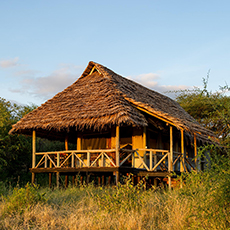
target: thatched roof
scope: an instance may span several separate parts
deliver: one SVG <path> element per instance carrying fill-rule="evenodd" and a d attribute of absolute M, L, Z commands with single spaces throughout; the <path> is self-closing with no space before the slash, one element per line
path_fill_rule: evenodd
<path fill-rule="evenodd" d="M 175 101 L 161 94 L 147 88 L 135 82 L 125 78 L 117 74 L 111 70 L 101 65 L 94 62 L 90 62 L 80 78 L 74 83 L 30 113 L 25 116 L 13 126 L 10 133 L 14 133 L 31 134 L 32 130 L 37 130 L 40 136 L 51 136 L 58 135 L 58 133 L 72 130 L 95 129 L 101 130 L 106 127 L 110 127 L 114 125 L 121 125 L 126 124 L 134 126 L 147 126 L 148 123 L 144 114 L 149 114 L 163 120 L 167 123 L 171 124 L 180 129 L 184 129 L 186 133 L 195 134 L 202 139 L 208 139 L 208 136 L 213 136 L 213 134 L 202 126 L 192 117 Z"/>

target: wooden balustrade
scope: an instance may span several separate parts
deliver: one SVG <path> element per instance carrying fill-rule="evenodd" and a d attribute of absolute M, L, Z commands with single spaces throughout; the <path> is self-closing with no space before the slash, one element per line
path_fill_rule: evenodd
<path fill-rule="evenodd" d="M 40 158 L 37 164 L 34 168 L 66 168 L 73 167 L 71 168 L 92 167 L 117 167 L 117 162 L 115 152 L 116 154 L 116 149 L 106 149 L 102 150 L 70 150 L 66 151 L 44 152 L 36 152 L 35 157 Z M 173 157 L 168 150 L 154 149 L 148 149 L 142 148 L 144 149 L 129 150 L 131 149 L 119 149 L 119 167 L 123 166 L 129 162 L 129 167 L 133 168 L 142 169 L 152 172 L 157 171 L 170 171 L 168 172 L 176 171 L 176 165 L 182 166 L 187 172 L 195 168 L 195 166 L 190 158 L 183 158 L 183 153 L 173 152 Z M 172 167 L 170 168 L 169 162 L 171 162 Z M 140 156 L 140 152 L 145 153 Z"/>

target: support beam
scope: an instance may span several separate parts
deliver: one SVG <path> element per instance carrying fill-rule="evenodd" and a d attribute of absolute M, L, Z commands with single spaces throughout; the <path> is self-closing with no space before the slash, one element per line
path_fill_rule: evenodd
<path fill-rule="evenodd" d="M 36 132 L 37 131 L 33 130 L 32 135 L 32 168 L 35 168 L 36 162 L 36 154 L 35 156 L 36 152 Z"/>
<path fill-rule="evenodd" d="M 198 167 L 198 163 L 197 165 L 198 162 L 197 155 L 197 142 L 196 135 L 194 132 L 194 153 L 195 167 L 197 171 Z"/>
<path fill-rule="evenodd" d="M 58 171 L 56 174 L 56 185 L 58 189 L 60 185 L 60 183 L 59 185 L 60 175 Z"/>
<path fill-rule="evenodd" d="M 35 173 L 32 173 L 32 177 L 31 182 L 33 185 L 35 182 Z"/>
<path fill-rule="evenodd" d="M 77 150 L 81 150 L 82 146 L 82 139 L 80 134 L 78 131 L 77 138 Z M 77 165 L 77 167 L 82 167 L 82 162 L 79 162 L 80 165 Z"/>
<path fill-rule="evenodd" d="M 120 165 L 120 157 L 119 153 L 120 143 L 120 129 L 118 125 L 116 127 L 116 166 L 119 167 Z"/>
<path fill-rule="evenodd" d="M 67 189 L 68 185 L 68 175 L 65 175 L 65 186 Z"/>
<path fill-rule="evenodd" d="M 115 146 L 116 152 L 116 166 L 119 167 L 120 165 L 120 156 L 119 152 L 120 144 L 120 129 L 118 124 L 116 127 L 116 148 Z M 116 177 L 116 185 L 117 187 L 120 179 L 119 176 L 119 171 L 116 171 L 115 175 Z"/>
<path fill-rule="evenodd" d="M 182 129 L 181 130 L 181 155 L 182 153 L 180 164 L 180 172 L 184 172 L 185 171 L 184 164 L 185 163 L 184 160 L 184 133 Z"/>
<path fill-rule="evenodd" d="M 174 171 L 173 168 L 173 128 L 174 127 L 170 126 L 170 149 L 169 156 L 168 160 L 169 158 L 168 167 L 168 171 L 170 172 Z M 171 177 L 169 174 L 168 179 L 169 190 L 171 190 Z"/>
<path fill-rule="evenodd" d="M 66 134 L 65 141 L 65 150 L 68 151 L 68 136 Z"/>
<path fill-rule="evenodd" d="M 142 139 L 143 143 L 143 147 L 144 149 L 147 148 L 147 135 L 146 134 L 147 132 L 146 125 L 143 129 L 143 141 Z M 144 162 L 147 163 L 146 152 L 145 150 L 144 152 L 144 156 L 143 154 L 144 158 Z"/>
<path fill-rule="evenodd" d="M 53 187 L 52 186 L 52 173 L 49 173 L 49 188 Z"/>
<path fill-rule="evenodd" d="M 36 132 L 34 129 L 32 132 L 32 168 L 35 168 L 36 164 Z M 35 173 L 32 173 L 32 181 L 31 181 L 33 185 L 35 182 Z"/>
<path fill-rule="evenodd" d="M 175 171 L 173 169 L 173 128 L 174 127 L 170 126 L 170 154 L 169 161 L 170 159 L 169 166 L 169 172 Z"/>

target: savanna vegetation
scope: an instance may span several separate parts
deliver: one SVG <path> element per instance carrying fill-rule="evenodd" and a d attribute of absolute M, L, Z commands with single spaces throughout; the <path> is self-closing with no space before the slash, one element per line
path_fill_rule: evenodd
<path fill-rule="evenodd" d="M 0 98 L 0 218 L 0 229 L 167 229 L 230 229 L 230 119 L 230 98 L 225 92 L 230 88 L 226 86 L 215 92 L 207 91 L 208 78 L 203 80 L 204 85 L 203 89 L 197 89 L 180 91 L 176 99 L 183 108 L 207 128 L 215 132 L 221 142 L 218 146 L 210 145 L 198 150 L 200 156 L 209 149 L 211 161 L 203 172 L 193 172 L 189 174 L 183 174 L 178 180 L 183 179 L 184 183 L 182 188 L 176 188 L 171 191 L 165 189 L 153 187 L 147 190 L 143 180 L 137 186 L 133 185 L 129 176 L 125 178 L 123 183 L 116 187 L 104 187 L 96 186 L 92 183 L 88 185 L 71 185 L 67 188 L 53 189 L 43 186 L 37 187 L 27 183 L 30 179 L 29 168 L 31 164 L 31 138 L 19 135 L 9 135 L 8 132 L 13 124 L 25 114 L 37 106 L 19 106 Z M 61 148 L 63 143 L 55 143 L 39 139 L 37 145 L 43 151 Z"/>

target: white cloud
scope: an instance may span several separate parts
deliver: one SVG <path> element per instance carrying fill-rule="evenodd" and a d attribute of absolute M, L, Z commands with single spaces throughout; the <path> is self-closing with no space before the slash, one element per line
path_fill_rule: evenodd
<path fill-rule="evenodd" d="M 36 71 L 21 71 L 16 74 L 21 75 L 21 79 L 20 83 L 21 87 L 17 88 L 10 89 L 11 92 L 23 94 L 28 94 L 32 96 L 38 97 L 42 99 L 46 100 L 52 97 L 57 93 L 61 91 L 71 84 L 76 81 L 79 76 L 80 75 L 76 73 L 76 69 L 77 69 L 81 68 L 72 65 L 68 65 L 62 64 L 60 68 L 49 75 L 47 76 L 39 77 L 35 77 Z"/>
<path fill-rule="evenodd" d="M 159 84 L 160 78 L 161 77 L 157 74 L 153 73 L 149 73 L 145 74 L 141 74 L 136 76 L 129 76 L 128 78 L 137 82 L 146 87 L 161 93 L 168 94 L 169 91 L 176 91 L 180 90 L 189 89 L 191 88 L 191 86 L 181 85 L 161 85 Z"/>
<path fill-rule="evenodd" d="M 12 59 L 4 60 L 0 61 L 0 67 L 4 68 L 8 68 L 13 67 L 19 64 L 18 63 L 19 58 L 17 57 L 16 57 Z"/>

